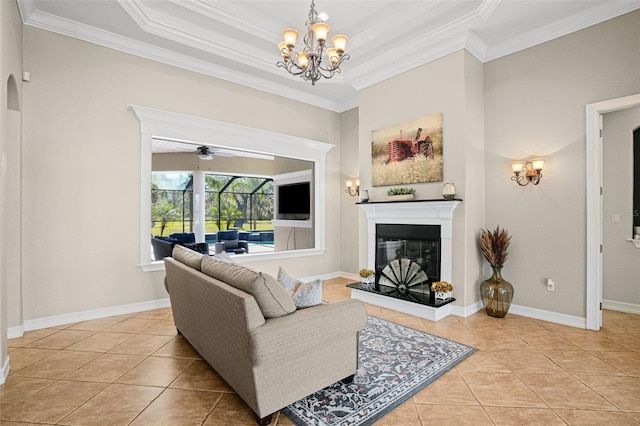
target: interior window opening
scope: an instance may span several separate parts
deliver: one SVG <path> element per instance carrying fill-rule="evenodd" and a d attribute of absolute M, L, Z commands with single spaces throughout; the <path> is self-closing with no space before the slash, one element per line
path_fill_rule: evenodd
<path fill-rule="evenodd" d="M 273 178 L 204 173 L 204 235 L 196 235 L 194 201 L 201 194 L 194 194 L 194 173 L 186 172 L 152 172 L 151 199 L 151 233 L 153 238 L 170 244 L 171 250 L 174 244 L 184 245 L 197 251 L 211 255 L 219 254 L 223 252 L 230 254 L 262 253 L 274 251 L 274 185 Z M 162 244 L 157 241 L 152 247 L 154 260 L 161 260 L 168 252 L 158 247 Z"/>

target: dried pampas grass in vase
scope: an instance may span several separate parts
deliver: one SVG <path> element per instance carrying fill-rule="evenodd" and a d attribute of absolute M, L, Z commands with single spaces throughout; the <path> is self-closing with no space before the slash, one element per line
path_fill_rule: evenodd
<path fill-rule="evenodd" d="M 505 317 L 510 307 L 514 291 L 513 286 L 507 281 L 502 278 L 501 271 L 508 257 L 508 249 L 511 238 L 506 230 L 497 226 L 494 231 L 485 230 L 481 230 L 480 239 L 480 247 L 485 258 L 492 267 L 493 271 L 492 277 L 482 282 L 480 288 L 483 304 L 488 315 L 495 317 L 501 318 Z"/>
<path fill-rule="evenodd" d="M 509 246 L 511 237 L 509 236 L 507 231 L 497 226 L 493 232 L 486 230 L 481 230 L 480 245 L 484 256 L 492 267 L 498 266 L 502 267 L 506 261 L 508 256 L 508 252 L 507 250 Z"/>

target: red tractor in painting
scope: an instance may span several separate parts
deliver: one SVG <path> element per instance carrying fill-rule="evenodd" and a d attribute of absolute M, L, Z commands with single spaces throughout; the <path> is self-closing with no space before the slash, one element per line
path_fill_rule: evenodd
<path fill-rule="evenodd" d="M 388 142 L 388 163 L 399 162 L 417 155 L 422 155 L 428 158 L 434 159 L 433 143 L 429 135 L 421 136 L 422 128 L 418 128 L 415 138 L 406 139 L 402 137 L 402 130 L 399 138 L 393 139 Z"/>

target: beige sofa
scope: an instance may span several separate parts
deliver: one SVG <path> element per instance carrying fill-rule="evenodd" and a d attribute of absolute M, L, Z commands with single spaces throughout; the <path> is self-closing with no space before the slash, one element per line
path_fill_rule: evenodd
<path fill-rule="evenodd" d="M 353 299 L 297 310 L 288 292 L 272 277 L 239 265 L 223 262 L 176 245 L 172 258 L 165 258 L 166 271 L 165 286 L 169 292 L 176 328 L 200 354 L 228 383 L 255 413 L 260 424 L 269 424 L 273 413 L 298 400 L 339 380 L 352 379 L 357 366 L 358 332 L 365 327 L 367 320 L 366 310 L 360 301 Z"/>

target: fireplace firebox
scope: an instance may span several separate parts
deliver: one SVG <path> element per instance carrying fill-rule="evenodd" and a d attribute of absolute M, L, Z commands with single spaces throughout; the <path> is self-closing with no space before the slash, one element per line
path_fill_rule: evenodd
<path fill-rule="evenodd" d="M 432 282 L 440 281 L 441 273 L 441 225 L 391 224 L 376 224 L 375 242 L 376 246 L 375 265 L 375 283 L 368 285 L 358 283 L 349 285 L 350 287 L 429 306 L 439 306 L 449 303 L 454 299 L 443 300 L 436 299 L 430 289 Z"/>

